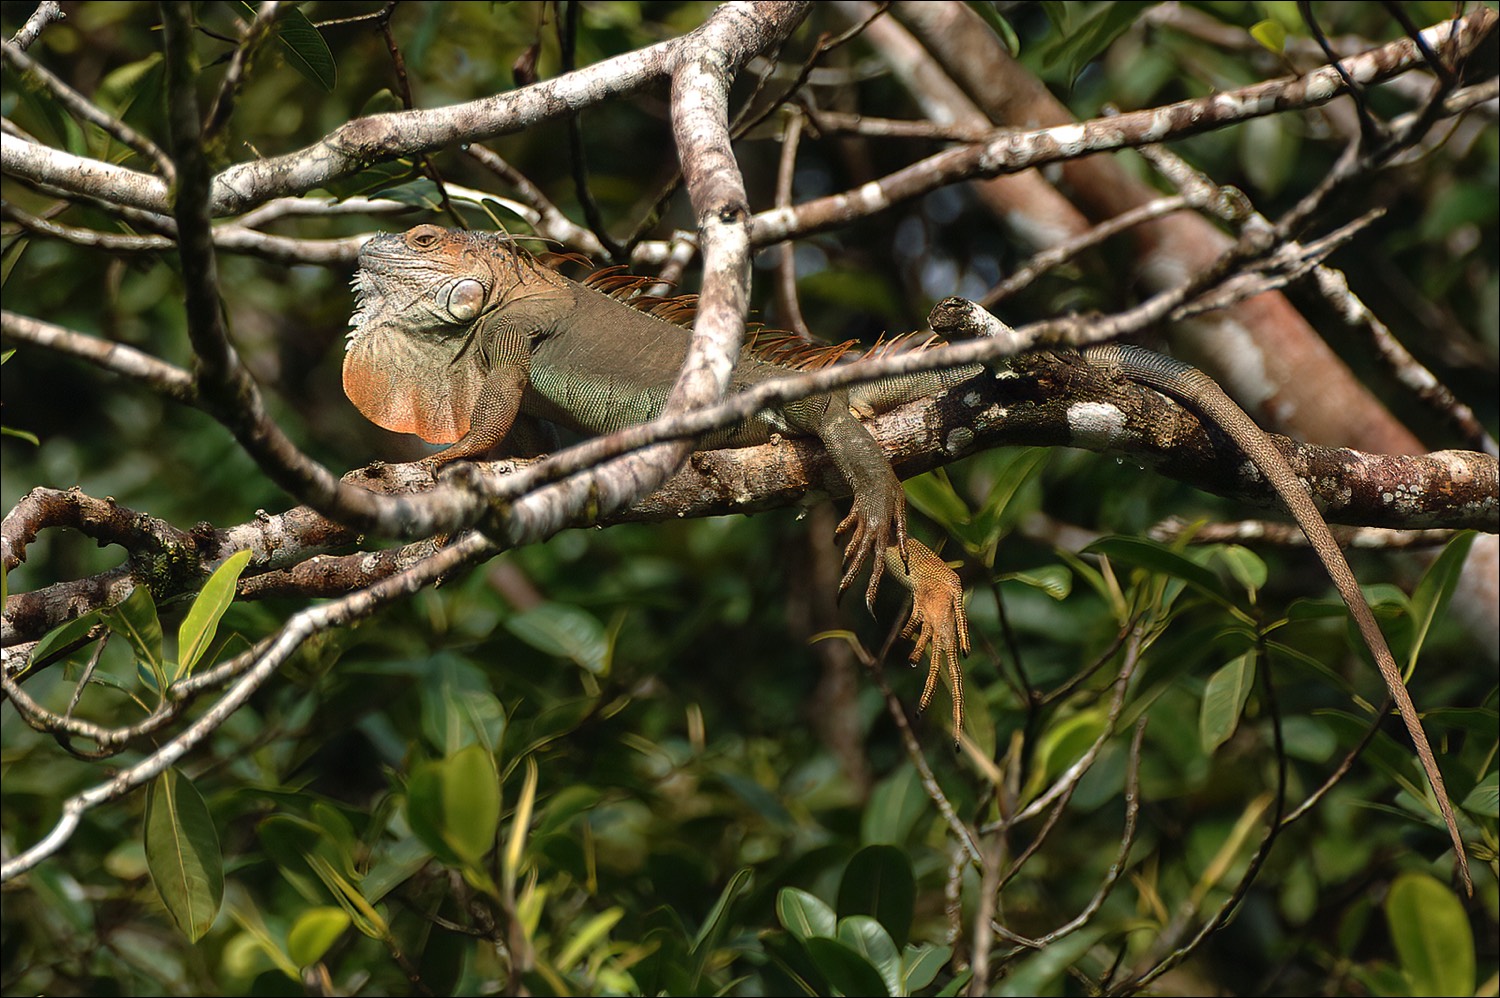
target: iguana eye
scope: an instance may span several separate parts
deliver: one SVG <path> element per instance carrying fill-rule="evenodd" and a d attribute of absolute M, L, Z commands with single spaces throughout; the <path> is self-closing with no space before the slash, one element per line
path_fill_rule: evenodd
<path fill-rule="evenodd" d="M 436 245 L 441 240 L 441 229 L 435 226 L 425 225 L 412 229 L 407 235 L 408 245 L 416 249 L 428 249 Z"/>
<path fill-rule="evenodd" d="M 466 321 L 475 318 L 481 310 L 485 292 L 479 281 L 472 279 L 463 279 L 456 283 L 449 292 L 446 308 L 455 320 Z"/>

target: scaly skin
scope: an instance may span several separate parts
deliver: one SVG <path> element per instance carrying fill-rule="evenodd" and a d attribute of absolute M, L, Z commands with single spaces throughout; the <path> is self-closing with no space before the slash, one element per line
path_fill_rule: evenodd
<path fill-rule="evenodd" d="M 1416 710 L 1389 647 L 1338 544 L 1311 498 L 1309 491 L 1271 440 L 1206 374 L 1182 362 L 1132 345 L 1109 344 L 1087 348 L 1082 354 L 1087 361 L 1155 389 L 1189 406 L 1221 428 L 1248 456 L 1279 495 L 1307 537 L 1351 613 L 1398 708 L 1429 781 L 1450 834 L 1464 882 L 1472 895 L 1472 885 L 1464 847 L 1440 770 Z"/>
<path fill-rule="evenodd" d="M 378 235 L 362 248 L 343 381 L 347 395 L 367 418 L 386 428 L 450 446 L 427 460 L 434 466 L 479 456 L 507 439 L 519 415 L 547 421 L 587 434 L 604 434 L 658 417 L 687 354 L 689 331 L 539 265 L 500 234 L 463 232 L 423 224 L 403 234 Z M 953 691 L 955 739 L 963 727 L 963 694 L 958 659 L 969 650 L 962 586 L 956 574 L 932 551 L 908 536 L 904 490 L 873 436 L 855 415 L 877 414 L 946 389 L 979 372 L 969 367 L 857 386 L 767 409 L 700 442 L 705 448 L 765 444 L 775 436 L 818 436 L 853 490 L 852 508 L 837 529 L 847 537 L 841 594 L 867 563 L 871 567 L 865 602 L 871 607 L 886 568 L 913 593 L 914 610 L 903 634 L 917 636 L 912 662 L 930 647 L 930 668 L 921 706 L 927 707 L 942 665 L 946 665 Z M 792 368 L 747 350 L 736 365 L 730 393 L 793 373 Z"/>

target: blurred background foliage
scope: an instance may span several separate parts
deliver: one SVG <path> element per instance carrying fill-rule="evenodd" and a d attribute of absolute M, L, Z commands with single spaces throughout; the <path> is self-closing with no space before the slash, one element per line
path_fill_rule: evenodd
<path fill-rule="evenodd" d="M 922 532 L 965 560 L 977 646 L 968 663 L 974 751 L 954 752 L 940 704 L 916 725 L 925 779 L 850 642 L 878 651 L 888 636 L 853 600 L 832 606 L 827 510 L 571 532 L 507 556 L 348 630 L 318 638 L 180 767 L 180 781 L 91 812 L 66 848 L 2 895 L 5 994 L 956 993 L 964 988 L 981 887 L 924 781 L 939 787 L 957 822 L 977 831 L 1010 807 L 1026 804 L 1079 758 L 1105 725 L 1119 637 L 1134 620 L 1149 637 L 1118 724 L 1035 856 L 1004 887 L 992 915 L 1012 931 L 1039 937 L 1086 909 L 1120 850 L 1133 724 L 1149 717 L 1139 753 L 1138 831 L 1118 885 L 1082 928 L 1034 952 L 998 936 L 991 958 L 996 993 L 1067 994 L 1172 953 L 1231 895 L 1271 817 L 1280 767 L 1294 805 L 1361 739 L 1380 680 L 1356 654 L 1316 562 L 1304 552 L 1111 547 L 1107 563 L 1066 555 L 1017 528 L 1030 516 L 1133 537 L 1168 515 L 1234 519 L 1234 505 L 1085 452 L 988 452 L 909 485 Z M 1478 896 L 1464 901 L 1448 886 L 1453 861 L 1405 742 L 1389 723 L 1320 806 L 1282 833 L 1226 926 L 1152 988 L 1166 994 L 1496 993 L 1496 692 L 1493 672 L 1440 610 L 1454 557 L 1423 572 L 1409 556 L 1353 553 L 1354 570 L 1372 589 L 1401 661 L 1420 657 L 1417 682 L 1474 857 Z M 40 439 L 3 438 L 5 509 L 35 485 L 79 488 L 177 523 L 229 525 L 288 504 L 216 423 L 67 359 L 24 348 L 3 365 L 4 422 Z M 1497 329 L 1497 131 L 1492 113 L 1465 120 L 1436 154 L 1378 178 L 1366 195 L 1390 213 L 1332 260 L 1406 344 L 1495 429 Z M 797 244 L 798 288 L 809 326 L 829 340 L 917 328 L 937 297 L 980 294 L 1026 256 L 960 186 Z M 218 262 L 233 336 L 286 431 L 336 470 L 421 452 L 359 418 L 338 387 L 350 272 L 222 254 Z M 1235 51 L 1141 20 L 1146 4 L 998 4 L 1021 55 L 1080 115 L 1159 104 L 1277 75 L 1281 57 L 1259 46 Z M 267 47 L 248 78 L 216 165 L 304 147 L 364 110 L 397 106 L 392 57 L 364 2 L 300 4 L 327 48 Z M 178 268 L 171 255 L 116 257 L 9 232 L 4 242 L 5 307 L 188 363 Z M 420 107 L 508 91 L 529 48 L 541 79 L 560 71 L 554 4 L 398 4 L 390 22 Z M 72 4 L 30 54 L 140 131 L 164 139 L 157 7 L 129 2 Z M 583 112 L 590 185 L 610 232 L 663 236 L 692 223 L 681 193 L 654 219 L 657 197 L 674 174 L 664 89 Z M 1180 142 L 1179 151 L 1272 217 L 1316 184 L 1343 147 L 1318 114 L 1276 116 Z M 8 856 L 46 834 L 64 798 L 105 777 L 3 711 L 4 847 Z M 177 800 L 222 855 L 222 904 L 199 925 L 152 875 L 152 815 Z M 850 188 L 940 148 L 938 142 L 830 137 L 802 143 L 794 188 L 799 199 Z M 584 3 L 575 62 L 583 66 L 693 29 L 710 4 Z M 858 40 L 828 53 L 808 86 L 819 106 L 892 117 L 923 116 L 876 55 Z M 1012 321 L 1130 302 L 1135 278 L 1114 247 L 1060 269 L 1007 306 Z M 562 123 L 547 123 L 490 143 L 575 220 L 582 220 Z M 4 116 L 57 148 L 142 166 L 6 70 Z M 118 553 L 52 530 L 8 579 L 12 593 L 110 568 Z M 129 647 L 108 646 L 78 714 L 108 724 L 138 717 L 142 683 Z M 204 106 L 218 84 L 243 5 L 198 4 Z M 737 145 L 754 209 L 772 204 L 781 119 L 773 117 Z M 1383 41 L 1402 34 L 1381 3 L 1315 4 L 1327 33 Z M 1223 2 L 1184 5 L 1234 27 L 1271 23 L 1305 39 L 1294 4 Z M 429 214 L 398 219 L 316 215 L 278 222 L 279 233 L 322 237 L 410 225 Z M 270 600 L 229 607 L 219 634 L 255 641 L 301 605 Z M 1428 412 L 1372 372 L 1367 379 L 1434 449 L 1452 444 Z M 1361 373 L 1366 349 L 1311 293 L 1290 293 Z M 87 655 L 28 682 L 31 695 L 62 710 Z M 452 150 L 433 157 L 446 181 L 511 193 Z M 781 56 L 791 74 L 818 32 L 845 26 L 819 8 Z M 897 649 L 882 673 L 909 710 L 921 687 Z M 389 189 L 412 179 L 387 165 L 331 193 Z M 771 250 L 758 261 L 757 311 L 774 325 Z M 1422 25 L 1450 15 L 1451 4 L 1404 4 Z M 1012 858 L 1042 830 L 1035 819 L 1004 840 Z M 116 229 L 110 216 L 73 206 L 65 221 Z M 1119 28 L 1090 47 L 1076 40 L 1106 14 Z M 4 197 L 34 209 L 48 199 L 7 180 Z M 1030 696 L 1087 673 L 1073 691 L 1046 702 Z M 877 619 L 898 617 L 897 587 L 886 585 Z M 2 4 L 7 37 L 33 5 Z M 170 634 L 188 602 L 157 608 Z"/>

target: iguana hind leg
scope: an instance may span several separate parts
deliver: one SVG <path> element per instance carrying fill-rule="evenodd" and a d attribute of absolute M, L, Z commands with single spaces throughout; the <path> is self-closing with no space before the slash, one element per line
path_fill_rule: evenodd
<path fill-rule="evenodd" d="M 867 560 L 871 571 L 865 597 L 871 611 L 883 572 L 888 569 L 912 594 L 915 606 L 901 636 L 916 640 L 910 660 L 917 662 L 925 649 L 930 653 L 929 672 L 920 704 L 923 710 L 930 704 L 939 673 L 946 667 L 953 693 L 954 739 L 958 738 L 964 722 L 963 681 L 958 659 L 970 649 L 961 581 L 942 559 L 920 542 L 908 538 L 904 489 L 872 434 L 849 410 L 845 393 L 832 393 L 815 429 L 851 486 L 854 497 L 850 512 L 838 526 L 837 533 L 850 535 L 844 550 L 844 569 L 839 592 L 845 592 Z"/>

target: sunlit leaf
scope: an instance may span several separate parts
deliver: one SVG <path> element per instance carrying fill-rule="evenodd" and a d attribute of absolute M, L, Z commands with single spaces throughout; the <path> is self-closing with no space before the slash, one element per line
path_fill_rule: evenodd
<path fill-rule="evenodd" d="M 1287 35 L 1285 27 L 1275 20 L 1262 20 L 1253 25 L 1249 30 L 1252 37 L 1270 51 L 1279 54 L 1284 51 Z"/>
<path fill-rule="evenodd" d="M 806 939 L 815 936 L 834 937 L 837 925 L 837 918 L 834 910 L 814 896 L 798 888 L 784 887 L 777 893 L 776 908 L 779 923 L 790 933 L 800 939 Z"/>
<path fill-rule="evenodd" d="M 193 668 L 210 645 L 216 633 L 220 620 L 234 598 L 237 581 L 253 554 L 248 548 L 237 552 L 226 559 L 211 575 L 189 609 L 180 626 L 178 638 L 178 665 L 173 680 L 190 675 Z"/>
<path fill-rule="evenodd" d="M 491 754 L 478 744 L 470 744 L 451 757 L 422 764 L 414 769 L 408 787 L 408 817 L 413 830 L 434 853 L 451 861 L 474 866 L 495 847 L 501 807 L 498 775 Z"/>
<path fill-rule="evenodd" d="M 879 973 L 888 994 L 897 995 L 902 993 L 903 983 L 900 951 L 883 925 L 875 919 L 866 915 L 853 915 L 840 919 L 837 930 L 837 939 L 866 959 Z"/>
<path fill-rule="evenodd" d="M 1073 573 L 1065 564 L 1040 565 L 1032 570 L 1005 573 L 999 577 L 997 581 L 1015 581 L 1039 590 L 1052 599 L 1060 601 L 1066 598 L 1072 592 Z"/>
<path fill-rule="evenodd" d="M 1472 995 L 1475 990 L 1476 962 L 1472 932 L 1464 906 L 1449 887 L 1425 873 L 1406 873 L 1395 879 L 1387 896 L 1385 910 L 1390 933 L 1401 970 L 1413 996 Z"/>
<path fill-rule="evenodd" d="M 288 933 L 287 945 L 289 954 L 294 962 L 300 967 L 308 966 L 322 959 L 327 951 L 349 927 L 351 918 L 342 908 L 321 906 L 308 909 L 299 914 Z"/>

